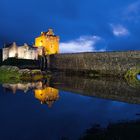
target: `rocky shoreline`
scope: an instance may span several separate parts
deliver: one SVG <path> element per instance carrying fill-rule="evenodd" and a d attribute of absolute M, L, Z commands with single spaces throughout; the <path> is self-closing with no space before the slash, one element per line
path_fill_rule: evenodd
<path fill-rule="evenodd" d="M 41 80 L 47 78 L 51 76 L 50 72 L 40 71 L 42 70 L 36 69 L 33 70 L 29 69 L 21 69 L 15 66 L 6 66 L 4 65 L 0 67 L 0 82 L 4 82 L 11 81 L 15 82 L 24 81 L 36 81 Z"/>
<path fill-rule="evenodd" d="M 52 72 L 53 74 L 53 76 L 61 75 L 70 76 L 74 76 L 74 75 L 82 77 L 87 77 L 93 79 L 98 78 L 105 77 L 106 76 L 99 75 L 85 75 L 81 73 L 81 75 L 79 75 L 75 73 L 71 74 L 73 73 L 62 72 L 56 71 L 58 72 L 43 71 L 39 69 L 22 69 L 16 66 L 6 65 L 4 65 L 0 67 L 0 83 L 14 83 L 30 81 L 37 81 L 50 78 L 52 77 Z M 129 85 L 133 87 L 140 87 L 140 80 L 137 79 L 137 75 L 138 73 L 139 75 L 140 71 L 139 69 L 131 69 L 126 73 L 122 79 L 126 80 Z M 112 77 L 111 75 L 109 76 L 107 74 L 106 77 Z"/>

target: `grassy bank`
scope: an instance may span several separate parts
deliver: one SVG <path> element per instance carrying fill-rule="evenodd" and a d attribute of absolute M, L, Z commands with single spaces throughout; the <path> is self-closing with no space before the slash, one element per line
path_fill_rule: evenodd
<path fill-rule="evenodd" d="M 126 79 L 130 86 L 136 87 L 140 87 L 140 80 L 137 79 L 137 75 L 140 74 L 140 68 L 133 68 L 129 70 L 128 70 L 125 75 L 125 79 Z"/>
<path fill-rule="evenodd" d="M 20 81 L 20 77 L 19 68 L 15 67 L 5 66 L 1 66 L 0 69 L 0 83 L 6 82 L 4 83 L 7 83 L 10 79 L 10 82 L 14 83 L 15 82 L 19 82 Z"/>
<path fill-rule="evenodd" d="M 50 74 L 48 74 L 44 72 L 42 72 L 41 70 L 37 70 L 21 69 L 17 68 L 19 67 L 11 66 L 1 66 L 0 69 L 0 83 L 8 83 L 10 81 L 12 83 L 16 83 L 22 81 L 32 81 L 43 80 L 41 79 L 46 78 L 50 77 Z"/>

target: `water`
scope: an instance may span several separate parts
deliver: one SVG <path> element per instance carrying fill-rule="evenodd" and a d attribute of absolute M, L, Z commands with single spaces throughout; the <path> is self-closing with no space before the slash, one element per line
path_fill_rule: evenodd
<path fill-rule="evenodd" d="M 59 76 L 51 80 L 47 80 L 35 82 L 19 83 L 13 84 L 5 83 L 1 84 L 0 89 L 1 93 L 0 94 L 0 140 L 26 140 L 30 139 L 37 140 L 43 139 L 48 140 L 62 140 L 60 139 L 76 140 L 83 136 L 88 129 L 95 125 L 105 128 L 111 123 L 113 124 L 115 123 L 124 122 L 135 121 L 140 119 L 140 92 L 139 88 L 135 88 L 131 86 L 124 81 L 119 80 L 101 79 L 91 79 L 75 77 L 69 77 Z"/>
<path fill-rule="evenodd" d="M 140 80 L 140 74 L 138 74 L 137 77 L 138 80 Z"/>

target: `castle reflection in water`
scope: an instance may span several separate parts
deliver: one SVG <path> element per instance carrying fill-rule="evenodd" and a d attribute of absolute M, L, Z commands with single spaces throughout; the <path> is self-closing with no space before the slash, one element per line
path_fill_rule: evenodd
<path fill-rule="evenodd" d="M 43 104 L 47 104 L 49 106 L 47 107 L 52 107 L 53 103 L 59 99 L 59 90 L 51 87 L 50 88 L 48 82 L 45 82 L 45 83 L 41 81 L 38 82 L 26 83 L 6 84 L 8 83 L 6 83 L 2 85 L 4 89 L 5 93 L 8 90 L 12 92 L 14 94 L 16 94 L 17 90 L 20 90 L 26 93 L 27 91 L 32 90 L 34 94 L 34 97 L 40 101 L 42 105 Z"/>

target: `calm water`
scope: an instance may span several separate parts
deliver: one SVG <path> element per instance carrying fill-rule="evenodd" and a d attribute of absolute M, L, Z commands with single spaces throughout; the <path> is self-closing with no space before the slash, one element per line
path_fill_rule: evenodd
<path fill-rule="evenodd" d="M 138 74 L 137 77 L 138 80 L 140 80 L 140 74 Z"/>
<path fill-rule="evenodd" d="M 0 140 L 41 140 L 39 139 L 48 140 L 62 140 L 60 139 L 76 140 L 83 136 L 87 129 L 91 128 L 93 125 L 97 124 L 104 128 L 108 126 L 109 123 L 127 122 L 136 120 L 140 119 L 140 92 L 139 88 L 134 87 L 130 85 L 123 81 L 118 80 L 94 79 L 86 79 L 74 77 L 60 77 L 50 80 L 46 80 L 42 82 L 30 83 L 24 83 L 10 84 L 5 83 L 1 84 L 0 89 L 1 93 L 0 94 Z"/>

